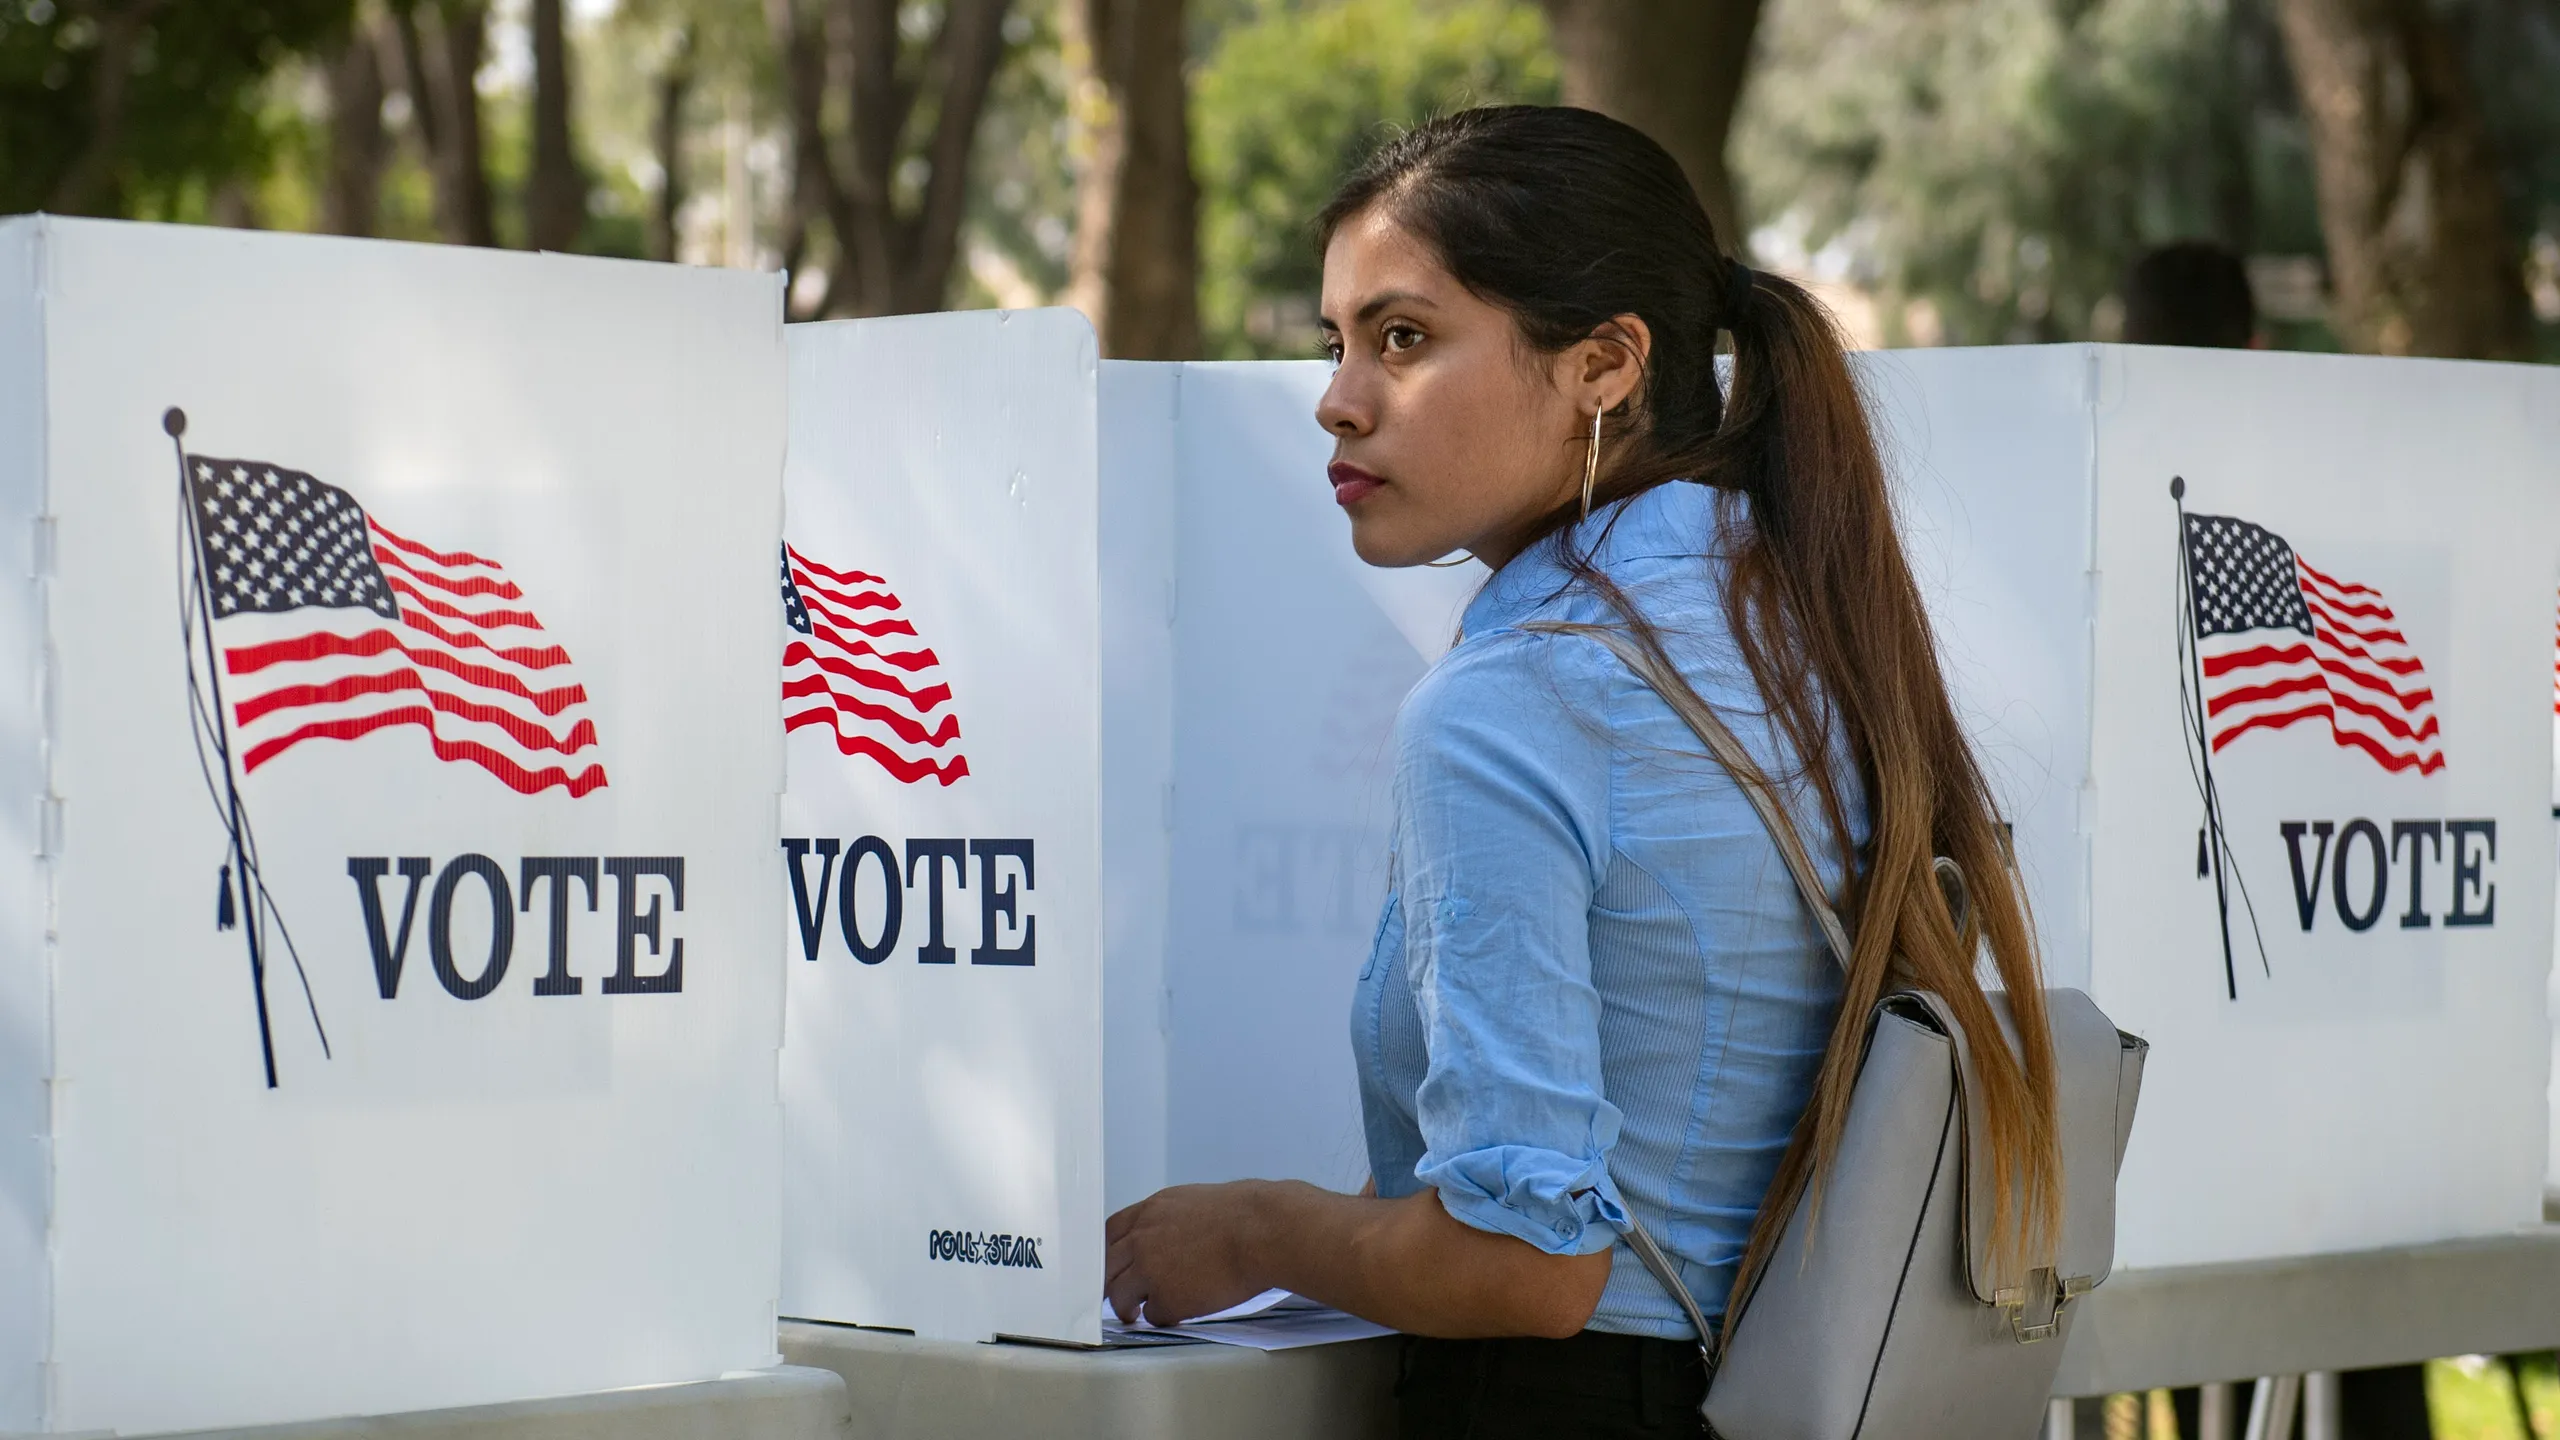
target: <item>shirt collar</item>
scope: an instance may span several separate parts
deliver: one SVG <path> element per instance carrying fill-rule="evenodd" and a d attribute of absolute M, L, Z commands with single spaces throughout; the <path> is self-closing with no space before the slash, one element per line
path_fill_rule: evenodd
<path fill-rule="evenodd" d="M 1472 636 L 1517 623 L 1570 586 L 1573 577 L 1562 558 L 1568 545 L 1574 552 L 1588 554 L 1596 567 L 1608 573 L 1629 562 L 1651 558 L 1703 557 L 1714 552 L 1717 524 L 1714 492 L 1702 484 L 1674 479 L 1596 510 L 1591 516 L 1532 545 L 1494 575 L 1466 607 L 1462 632 Z"/>

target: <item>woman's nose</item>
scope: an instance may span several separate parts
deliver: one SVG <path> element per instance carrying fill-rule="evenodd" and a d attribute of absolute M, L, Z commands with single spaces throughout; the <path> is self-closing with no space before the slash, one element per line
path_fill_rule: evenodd
<path fill-rule="evenodd" d="M 1315 415 L 1320 425 L 1339 439 L 1366 435 L 1374 426 L 1374 405 L 1357 379 L 1352 365 L 1338 366 L 1316 408 Z"/>

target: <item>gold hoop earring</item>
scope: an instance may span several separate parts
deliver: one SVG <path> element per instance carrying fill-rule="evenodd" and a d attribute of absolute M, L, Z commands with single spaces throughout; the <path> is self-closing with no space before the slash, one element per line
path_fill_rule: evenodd
<path fill-rule="evenodd" d="M 1587 447 L 1585 472 L 1581 492 L 1581 518 L 1587 521 L 1590 515 L 1601 443 L 1602 409 L 1595 408 L 1590 439 Z"/>

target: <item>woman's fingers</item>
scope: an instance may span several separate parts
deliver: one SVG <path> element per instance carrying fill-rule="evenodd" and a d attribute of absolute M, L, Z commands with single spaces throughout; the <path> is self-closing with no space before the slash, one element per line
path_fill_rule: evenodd
<path fill-rule="evenodd" d="M 1106 1240 L 1115 1242 L 1123 1238 L 1134 1227 L 1138 1213 L 1147 1203 L 1142 1201 L 1113 1213 L 1106 1222 Z"/>
<path fill-rule="evenodd" d="M 1141 1317 L 1146 1294 L 1134 1272 L 1126 1272 L 1114 1278 L 1106 1285 L 1106 1295 L 1113 1313 L 1125 1324 L 1137 1323 Z"/>
<path fill-rule="evenodd" d="M 1140 1249 L 1131 1226 L 1122 1222 L 1137 1206 L 1113 1216 L 1107 1232 L 1110 1238 L 1106 1248 L 1106 1294 L 1116 1315 L 1125 1323 L 1136 1323 L 1141 1317 L 1141 1306 L 1149 1288 L 1145 1269 L 1140 1260 Z"/>
<path fill-rule="evenodd" d="M 1224 1236 L 1233 1225 L 1234 1188 L 1219 1186 L 1189 1186 L 1167 1189 L 1111 1216 L 1106 1224 L 1106 1295 L 1123 1322 L 1143 1317 L 1152 1324 L 1173 1324 L 1248 1297 L 1261 1287 L 1235 1271 Z"/>

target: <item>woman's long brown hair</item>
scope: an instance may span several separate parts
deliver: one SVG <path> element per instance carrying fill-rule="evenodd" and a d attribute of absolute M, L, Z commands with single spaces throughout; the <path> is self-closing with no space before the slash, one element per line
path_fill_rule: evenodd
<path fill-rule="evenodd" d="M 1432 121 L 1391 141 L 1352 175 L 1318 221 L 1320 244 L 1347 218 L 1380 205 L 1429 246 L 1468 289 L 1513 314 L 1528 346 L 1553 354 L 1636 314 L 1653 335 L 1643 387 L 1607 442 L 1598 504 L 1685 479 L 1748 498 L 1727 512 L 1730 624 L 1772 716 L 1814 790 L 1851 881 L 1837 900 L 1853 936 L 1844 994 L 1808 1103 L 1759 1212 L 1732 1295 L 1737 1306 L 1769 1259 L 1800 1194 L 1819 1191 L 1839 1149 L 1874 1007 L 1892 986 L 1912 985 L 1943 997 L 1972 1042 L 1984 1129 L 1995 1192 L 1992 1246 L 2006 1285 L 2049 1258 L 2058 1237 L 2063 1188 L 2051 1044 L 2032 929 L 1983 771 L 1953 711 L 1929 622 L 1899 538 L 1880 452 L 1834 321 L 1813 295 L 1782 277 L 1750 274 L 1721 253 L 1706 215 L 1675 160 L 1637 130 L 1590 112 L 1562 107 L 1486 107 Z M 1564 553 L 1575 578 L 1611 603 L 1640 642 L 1668 661 L 1655 627 L 1588 559 Z M 1985 947 L 2006 992 L 2020 1044 L 2005 1044 L 1975 963 Z M 1932 874 L 1939 855 L 1961 866 L 1972 901 L 1963 925 Z M 1848 797 L 1862 792 L 1872 835 L 1862 856 L 1853 848 Z M 1732 336 L 1731 397 L 1723 395 L 1714 370 L 1718 332 Z M 1554 515 L 1539 543 L 1564 544 L 1578 507 Z M 1835 736 L 1843 737 L 1854 776 L 1835 773 Z"/>

